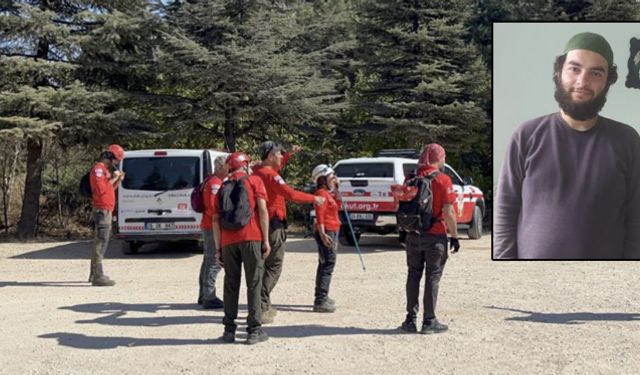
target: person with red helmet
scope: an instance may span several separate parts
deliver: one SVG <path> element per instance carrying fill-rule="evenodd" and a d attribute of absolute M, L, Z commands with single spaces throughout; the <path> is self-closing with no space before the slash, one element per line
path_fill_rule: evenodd
<path fill-rule="evenodd" d="M 261 164 L 253 168 L 253 172 L 262 179 L 268 195 L 269 231 L 269 239 L 272 251 L 270 255 L 265 262 L 262 289 L 262 301 L 263 323 L 272 323 L 275 317 L 276 311 L 271 304 L 270 294 L 276 285 L 281 273 L 285 251 L 285 244 L 287 237 L 286 205 L 284 201 L 289 200 L 298 203 L 324 203 L 324 198 L 298 191 L 290 187 L 282 178 L 279 173 L 286 153 L 283 147 L 274 141 L 266 141 L 261 146 L 260 150 Z"/>
<path fill-rule="evenodd" d="M 203 235 L 203 259 L 200 270 L 199 277 L 199 291 L 198 304 L 202 305 L 202 309 L 219 309 L 223 308 L 223 301 L 216 294 L 216 279 L 220 269 L 217 259 L 216 250 L 213 237 L 212 225 L 213 207 L 216 195 L 228 174 L 229 167 L 226 162 L 228 156 L 224 155 L 219 155 L 214 160 L 214 174 L 207 177 L 204 183 L 202 194 L 204 209 L 200 225 Z"/>
<path fill-rule="evenodd" d="M 102 262 L 108 246 L 112 222 L 112 213 L 114 209 L 116 200 L 115 194 L 115 190 L 124 178 L 125 174 L 118 170 L 111 172 L 115 167 L 124 157 L 124 151 L 122 147 L 116 144 L 112 144 L 104 151 L 99 155 L 101 160 L 94 165 L 90 173 L 90 182 L 92 197 L 94 229 L 95 231 L 92 250 L 89 281 L 94 286 L 111 286 L 116 285 L 114 281 L 104 274 Z"/>
<path fill-rule="evenodd" d="M 260 177 L 248 174 L 250 160 L 248 156 L 240 152 L 234 152 L 228 158 L 229 176 L 218 191 L 213 207 L 212 225 L 215 245 L 216 244 L 219 264 L 225 269 L 223 298 L 224 302 L 224 314 L 223 323 L 225 327 L 222 340 L 227 343 L 235 342 L 235 333 L 237 326 L 235 322 L 238 312 L 238 300 L 241 281 L 241 268 L 244 263 L 248 303 L 247 330 L 248 334 L 246 344 L 253 344 L 267 340 L 268 336 L 262 329 L 262 315 L 260 299 L 262 287 L 262 273 L 264 266 L 264 259 L 268 257 L 271 250 L 268 238 L 268 226 L 267 193 Z"/>
<path fill-rule="evenodd" d="M 326 203 L 322 204 L 313 203 L 316 213 L 316 221 L 314 233 L 314 237 L 318 247 L 318 265 L 316 274 L 315 295 L 313 311 L 331 313 L 335 311 L 335 301 L 328 296 L 333 271 L 336 263 L 338 243 L 338 235 L 341 224 L 339 216 L 339 210 L 341 206 L 341 197 L 338 190 L 339 182 L 333 169 L 325 164 L 321 164 L 312 169 L 312 181 L 317 185 L 316 195 L 324 198 Z"/>
<path fill-rule="evenodd" d="M 407 313 L 406 318 L 400 328 L 403 332 L 417 333 L 416 318 L 419 311 L 419 300 L 420 282 L 424 271 L 426 279 L 423 301 L 424 311 L 422 328 L 420 333 L 425 334 L 445 332 L 448 328 L 446 325 L 439 323 L 435 315 L 435 310 L 439 284 L 448 255 L 448 246 L 447 231 L 451 234 L 450 243 L 454 253 L 458 251 L 460 247 L 457 235 L 457 228 L 456 217 L 453 205 L 456 196 L 453 187 L 451 179 L 446 173 L 441 173 L 445 166 L 445 149 L 438 144 L 432 143 L 424 147 L 418 163 L 416 178 L 422 178 L 431 177 L 432 205 L 432 224 L 428 229 L 408 233 L 406 239 L 406 252 L 408 271 L 406 286 L 407 303 L 406 307 Z"/>

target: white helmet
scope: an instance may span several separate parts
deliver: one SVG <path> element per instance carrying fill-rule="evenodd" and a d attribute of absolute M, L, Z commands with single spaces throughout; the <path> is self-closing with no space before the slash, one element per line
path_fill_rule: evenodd
<path fill-rule="evenodd" d="M 335 172 L 331 167 L 325 164 L 320 164 L 313 169 L 312 174 L 312 179 L 314 183 L 317 183 L 318 178 L 321 177 L 326 177 Z"/>

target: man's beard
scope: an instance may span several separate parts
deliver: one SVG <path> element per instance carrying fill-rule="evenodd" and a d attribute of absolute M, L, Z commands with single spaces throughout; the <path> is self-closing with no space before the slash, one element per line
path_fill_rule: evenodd
<path fill-rule="evenodd" d="M 608 84 L 601 93 L 588 101 L 579 103 L 574 102 L 571 96 L 571 93 L 564 88 L 561 83 L 555 82 L 556 89 L 554 96 L 560 107 L 564 112 L 572 118 L 579 121 L 584 121 L 595 117 L 601 110 L 606 102 L 606 96 L 609 88 Z"/>

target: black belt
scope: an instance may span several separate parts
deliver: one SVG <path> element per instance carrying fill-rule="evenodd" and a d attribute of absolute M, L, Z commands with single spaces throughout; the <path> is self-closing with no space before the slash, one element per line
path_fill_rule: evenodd
<path fill-rule="evenodd" d="M 271 229 L 288 229 L 288 223 L 286 219 L 280 219 L 279 217 L 275 216 L 274 217 L 270 219 L 269 224 Z"/>

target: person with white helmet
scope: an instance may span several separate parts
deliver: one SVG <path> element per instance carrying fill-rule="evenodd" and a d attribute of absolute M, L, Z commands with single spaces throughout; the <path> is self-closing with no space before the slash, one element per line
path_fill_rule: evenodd
<path fill-rule="evenodd" d="M 89 179 L 92 193 L 93 215 L 93 219 L 95 227 L 95 232 L 91 256 L 91 261 L 89 282 L 94 286 L 112 286 L 116 283 L 103 273 L 102 261 L 105 253 L 107 249 L 110 235 L 112 220 L 112 213 L 115 207 L 115 190 L 124 178 L 124 173 L 116 169 L 112 175 L 111 171 L 124 158 L 124 149 L 120 146 L 116 144 L 112 144 L 106 150 L 102 152 L 100 157 L 101 161 L 97 162 L 91 170 Z"/>
<path fill-rule="evenodd" d="M 314 203 L 316 214 L 316 221 L 314 235 L 318 248 L 318 265 L 316 275 L 315 296 L 313 312 L 335 312 L 335 301 L 328 297 L 333 270 L 335 266 L 337 255 L 338 236 L 340 225 L 339 211 L 341 204 L 340 194 L 338 190 L 339 182 L 333 169 L 325 164 L 320 164 L 312 170 L 312 179 L 317 185 L 316 195 L 325 199 L 323 204 Z"/>

